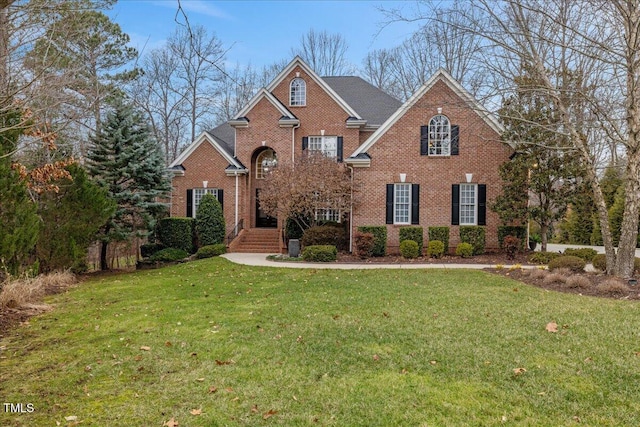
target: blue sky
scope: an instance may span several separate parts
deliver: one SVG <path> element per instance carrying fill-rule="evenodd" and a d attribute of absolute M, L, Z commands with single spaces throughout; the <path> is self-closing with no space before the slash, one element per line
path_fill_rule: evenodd
<path fill-rule="evenodd" d="M 377 9 L 400 7 L 407 9 L 412 7 L 412 3 L 399 1 L 233 1 L 207 0 L 182 0 L 181 4 L 191 25 L 202 24 L 215 33 L 229 51 L 227 55 L 228 63 L 245 65 L 250 63 L 258 67 L 283 59 L 291 59 L 291 48 L 299 45 L 300 38 L 312 28 L 342 34 L 349 44 L 348 59 L 352 64 L 359 66 L 369 50 L 396 47 L 417 28 L 417 24 L 397 23 L 381 28 L 385 15 Z M 119 0 L 115 7 L 108 13 L 131 38 L 131 45 L 144 52 L 163 45 L 165 40 L 177 26 L 176 20 L 184 24 L 184 17 L 176 14 L 178 10 L 178 0 Z"/>

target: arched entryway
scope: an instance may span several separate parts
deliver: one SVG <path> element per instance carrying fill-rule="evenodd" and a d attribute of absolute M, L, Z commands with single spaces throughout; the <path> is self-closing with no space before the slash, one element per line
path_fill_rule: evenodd
<path fill-rule="evenodd" d="M 265 147 L 255 152 L 252 168 L 253 172 L 252 180 L 253 184 L 252 192 L 253 198 L 252 203 L 254 207 L 254 217 L 253 219 L 255 228 L 277 228 L 277 219 L 267 215 L 260 209 L 259 196 L 262 182 L 270 169 L 276 166 L 277 162 L 277 157 L 275 151 L 271 148 Z"/>

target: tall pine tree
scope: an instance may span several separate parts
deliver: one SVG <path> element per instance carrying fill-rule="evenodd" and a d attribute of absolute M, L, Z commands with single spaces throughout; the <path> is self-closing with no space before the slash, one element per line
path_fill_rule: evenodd
<path fill-rule="evenodd" d="M 101 255 L 100 264 L 102 270 L 108 269 L 107 249 L 109 242 L 124 241 L 136 235 L 145 235 L 153 228 L 157 215 L 164 210 L 164 205 L 160 200 L 170 193 L 170 183 L 162 154 L 140 114 L 123 100 L 119 99 L 115 101 L 114 110 L 108 114 L 96 136 L 91 139 L 88 155 L 87 169 L 96 182 L 108 191 L 109 196 L 115 200 L 118 208 L 101 231 Z"/>

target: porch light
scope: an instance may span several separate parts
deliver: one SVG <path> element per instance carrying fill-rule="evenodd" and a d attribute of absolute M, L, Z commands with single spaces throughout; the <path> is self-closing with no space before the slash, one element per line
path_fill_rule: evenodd
<path fill-rule="evenodd" d="M 406 179 L 406 173 L 401 173 L 399 174 L 400 178 L 400 182 L 402 183 L 405 183 Z"/>
<path fill-rule="evenodd" d="M 203 188 L 204 188 L 206 189 L 208 185 L 208 180 L 207 182 L 206 180 L 202 182 L 203 186 Z"/>
<path fill-rule="evenodd" d="M 471 183 L 473 179 L 473 174 L 471 173 L 467 173 L 465 174 L 466 178 L 466 182 L 468 183 Z"/>

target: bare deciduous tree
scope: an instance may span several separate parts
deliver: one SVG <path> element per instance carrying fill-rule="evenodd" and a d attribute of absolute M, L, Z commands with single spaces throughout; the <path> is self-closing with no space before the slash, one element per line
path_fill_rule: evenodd
<path fill-rule="evenodd" d="M 265 179 L 260 192 L 260 206 L 267 215 L 284 219 L 291 219 L 297 222 L 301 229 L 305 229 L 314 224 L 316 215 L 319 210 L 331 209 L 339 211 L 344 215 L 350 212 L 350 208 L 357 203 L 357 185 L 351 178 L 350 172 L 346 166 L 320 154 L 310 154 L 300 157 L 295 164 L 281 162 L 270 172 Z M 318 181 L 319 176 L 324 178 Z"/>
<path fill-rule="evenodd" d="M 348 44 L 341 34 L 331 34 L 326 31 L 318 31 L 311 29 L 308 33 L 302 36 L 300 42 L 300 47 L 292 49 L 292 54 L 300 56 L 318 74 L 322 76 L 333 76 L 353 74 L 354 70 L 353 67 L 346 58 L 346 54 L 348 49 Z"/>

